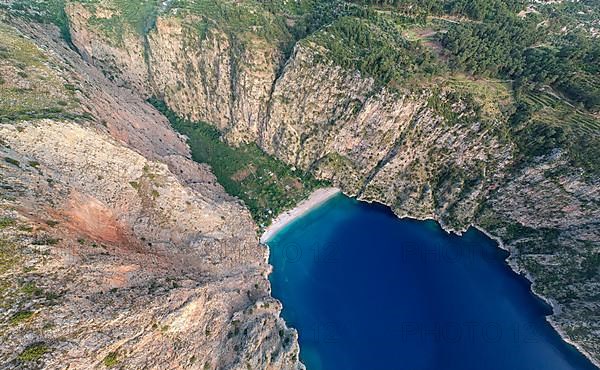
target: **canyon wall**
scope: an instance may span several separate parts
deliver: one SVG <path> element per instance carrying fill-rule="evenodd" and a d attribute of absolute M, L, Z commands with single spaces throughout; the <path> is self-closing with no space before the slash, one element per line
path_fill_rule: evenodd
<path fill-rule="evenodd" d="M 240 202 L 225 193 L 207 166 L 192 161 L 186 141 L 172 130 L 166 118 L 142 99 L 150 85 L 139 45 L 123 50 L 99 43 L 91 33 L 79 35 L 102 49 L 101 60 L 130 68 L 133 74 L 121 79 L 88 63 L 62 40 L 56 28 L 9 18 L 0 13 L 0 36 L 4 55 L 1 61 L 3 111 L 17 111 L 31 118 L 0 123 L 0 266 L 2 306 L 0 362 L 3 368 L 103 368 L 117 365 L 124 368 L 161 368 L 300 369 L 296 331 L 287 328 L 279 315 L 282 305 L 270 296 L 268 250 L 260 244 L 250 214 Z M 88 60 L 97 64 L 99 53 L 81 54 Z M 44 108 L 45 99 L 60 103 L 58 108 Z M 47 118 L 36 118 L 36 109 L 41 109 Z M 35 93 L 34 99 L 28 100 L 29 93 Z"/>

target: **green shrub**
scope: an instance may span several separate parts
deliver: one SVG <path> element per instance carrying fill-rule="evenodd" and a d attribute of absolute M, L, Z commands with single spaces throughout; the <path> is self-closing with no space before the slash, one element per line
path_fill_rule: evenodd
<path fill-rule="evenodd" d="M 48 226 L 53 227 L 54 227 L 60 223 L 59 221 L 51 220 L 47 220 L 45 221 Z"/>
<path fill-rule="evenodd" d="M 8 163 L 15 166 L 20 167 L 20 163 L 19 161 L 9 157 L 5 157 L 4 160 Z"/>
<path fill-rule="evenodd" d="M 40 288 L 33 282 L 27 282 L 21 287 L 21 291 L 31 296 L 38 296 L 42 295 L 43 291 L 44 290 Z"/>
<path fill-rule="evenodd" d="M 13 325 L 15 325 L 28 320 L 33 317 L 34 313 L 30 311 L 20 311 L 16 313 L 9 319 L 9 322 Z"/>
<path fill-rule="evenodd" d="M 12 226 L 15 224 L 15 220 L 13 218 L 9 217 L 0 217 L 0 230 L 10 226 Z"/>
<path fill-rule="evenodd" d="M 103 360 L 103 364 L 107 367 L 113 367 L 117 365 L 119 363 L 118 354 L 117 352 L 110 352 Z"/>
<path fill-rule="evenodd" d="M 56 244 L 61 240 L 57 238 L 53 238 L 45 236 L 34 240 L 32 243 L 34 245 L 54 245 Z"/>
<path fill-rule="evenodd" d="M 18 356 L 18 360 L 26 362 L 31 362 L 39 360 L 42 356 L 50 351 L 49 347 L 43 342 L 39 342 L 30 345 L 23 350 Z"/>
<path fill-rule="evenodd" d="M 3 273 L 11 269 L 16 266 L 19 259 L 19 255 L 16 250 L 15 246 L 7 241 L 0 238 L 0 273 Z"/>

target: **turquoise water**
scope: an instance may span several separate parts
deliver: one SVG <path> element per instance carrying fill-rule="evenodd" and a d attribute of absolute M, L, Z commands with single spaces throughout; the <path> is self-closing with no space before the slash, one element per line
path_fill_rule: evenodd
<path fill-rule="evenodd" d="M 445 233 L 436 223 L 427 221 L 399 220 L 385 207 L 362 203 L 340 195 L 288 226 L 268 242 L 271 252 L 270 263 L 275 267 L 270 277 L 274 296 L 282 301 L 284 308 L 282 314 L 288 324 L 299 331 L 300 357 L 309 370 L 542 370 L 597 369 L 571 346 L 563 341 L 544 319 L 552 310 L 531 293 L 528 281 L 511 271 L 504 260 L 507 255 L 494 242 L 478 231 L 471 229 L 461 237 Z"/>

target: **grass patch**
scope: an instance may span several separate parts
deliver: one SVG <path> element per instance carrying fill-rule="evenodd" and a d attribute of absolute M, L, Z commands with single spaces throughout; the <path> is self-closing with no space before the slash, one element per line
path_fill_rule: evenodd
<path fill-rule="evenodd" d="M 9 157 L 5 157 L 4 160 L 5 162 L 15 166 L 18 167 L 20 167 L 20 163 L 19 161 Z"/>
<path fill-rule="evenodd" d="M 54 23 L 60 30 L 61 35 L 65 41 L 70 43 L 71 39 L 68 22 L 68 18 L 65 12 L 65 0 L 15 0 L 5 5 L 0 3 L 0 8 L 7 8 L 10 13 L 17 15 L 42 23 Z"/>
<path fill-rule="evenodd" d="M 19 260 L 19 255 L 18 257 L 17 251 L 14 245 L 8 241 L 0 239 L 0 274 L 5 272 L 11 269 L 16 265 Z"/>
<path fill-rule="evenodd" d="M 15 221 L 13 218 L 9 217 L 0 217 L 0 230 L 5 229 L 3 228 L 9 227 L 15 225 Z"/>
<path fill-rule="evenodd" d="M 47 62 L 47 58 L 35 44 L 29 40 L 21 36 L 11 27 L 4 24 L 0 24 L 0 44 L 2 47 L 0 50 L 0 61 L 11 61 L 17 69 L 22 71 L 28 67 L 42 67 L 45 62 Z"/>
<path fill-rule="evenodd" d="M 72 93 L 65 88 L 55 68 L 55 63 L 44 54 L 43 50 L 39 49 L 32 41 L 22 36 L 14 28 L 0 23 L 0 65 L 5 83 L 0 85 L 0 123 L 7 122 L 11 123 L 26 120 L 31 120 L 43 118 L 72 119 L 84 118 L 82 114 L 74 113 L 79 104 L 74 98 Z M 9 74 L 4 77 L 4 71 L 17 70 L 14 78 Z M 26 80 L 28 87 L 23 87 L 19 80 Z"/>
<path fill-rule="evenodd" d="M 209 164 L 218 181 L 228 193 L 242 199 L 250 211 L 257 224 L 262 227 L 269 225 L 273 217 L 288 209 L 292 208 L 300 201 L 305 198 L 314 190 L 319 187 L 326 186 L 327 182 L 315 180 L 310 174 L 295 170 L 281 161 L 265 153 L 254 144 L 247 144 L 236 147 L 229 146 L 223 141 L 220 133 L 212 126 L 203 122 L 191 122 L 180 118 L 173 112 L 169 110 L 163 102 L 152 100 L 151 102 L 169 119 L 174 129 L 188 137 L 193 159 L 198 162 Z"/>
<path fill-rule="evenodd" d="M 18 228 L 20 231 L 27 232 L 31 232 L 33 231 L 33 227 L 29 225 L 19 225 Z"/>
<path fill-rule="evenodd" d="M 456 91 L 471 95 L 473 99 L 481 109 L 482 113 L 485 117 L 492 118 L 500 117 L 508 112 L 514 104 L 511 86 L 509 82 L 492 79 L 472 79 L 463 74 L 457 73 L 450 76 L 446 83 Z"/>
<path fill-rule="evenodd" d="M 514 138 L 520 153 L 526 158 L 550 154 L 554 149 L 559 148 L 566 152 L 571 165 L 586 170 L 585 176 L 592 180 L 600 174 L 600 163 L 597 159 L 600 155 L 600 120 L 584 110 L 570 106 L 563 100 L 543 91 L 526 90 L 519 92 L 517 109 L 510 120 Z"/>
<path fill-rule="evenodd" d="M 61 223 L 59 221 L 51 220 L 47 220 L 45 221 L 48 226 L 53 227 L 54 227 Z"/>
<path fill-rule="evenodd" d="M 273 9 L 268 9 L 269 5 L 264 3 L 279 3 L 277 2 L 235 1 L 227 0 L 174 0 L 171 7 L 178 10 L 178 16 L 194 15 L 192 16 L 201 18 L 196 22 L 195 27 L 200 36 L 205 36 L 208 30 L 213 27 L 217 27 L 229 34 L 234 34 L 240 38 L 253 37 L 258 36 L 272 43 L 290 41 L 291 37 L 285 24 L 283 17 L 279 17 L 272 13 Z"/>
<path fill-rule="evenodd" d="M 32 243 L 34 245 L 55 245 L 61 240 L 57 238 L 53 238 L 45 236 L 34 240 Z"/>
<path fill-rule="evenodd" d="M 30 311 L 20 311 L 16 313 L 9 319 L 10 324 L 15 325 L 16 325 L 23 322 L 28 321 L 34 316 L 34 313 Z"/>
<path fill-rule="evenodd" d="M 31 362 L 39 360 L 42 356 L 50 351 L 49 347 L 43 342 L 39 342 L 30 345 L 23 350 L 18 356 L 18 360 L 26 362 Z"/>
<path fill-rule="evenodd" d="M 600 135 L 600 120 L 585 110 L 571 106 L 563 100 L 556 97 L 549 93 L 542 91 L 529 90 L 524 92 L 520 95 L 522 101 L 530 106 L 532 118 L 557 126 L 564 126 L 574 131 L 578 131 L 583 135 Z"/>
<path fill-rule="evenodd" d="M 148 32 L 154 25 L 160 2 L 157 0 L 142 0 L 138 1 L 124 0 L 110 0 L 112 1 L 103 2 L 101 6 L 113 12 L 109 17 L 99 17 L 92 15 L 88 21 L 90 25 L 100 31 L 111 41 L 117 45 L 124 46 L 124 42 L 123 35 L 133 32 L 138 35 L 142 35 Z M 95 0 L 83 3 L 94 15 L 100 2 Z"/>
<path fill-rule="evenodd" d="M 118 353 L 116 352 L 111 352 L 106 356 L 105 356 L 103 360 L 103 364 L 107 367 L 112 367 L 116 366 L 119 362 Z"/>
<path fill-rule="evenodd" d="M 39 288 L 34 282 L 27 282 L 21 287 L 21 291 L 26 294 L 30 296 L 41 296 L 43 292 L 43 289 Z"/>

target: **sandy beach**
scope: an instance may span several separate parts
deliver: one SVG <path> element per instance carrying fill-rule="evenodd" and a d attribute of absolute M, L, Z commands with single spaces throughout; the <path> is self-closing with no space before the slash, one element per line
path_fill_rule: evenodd
<path fill-rule="evenodd" d="M 266 243 L 279 231 L 297 218 L 305 214 L 314 208 L 320 205 L 334 196 L 340 193 L 340 189 L 336 188 L 322 188 L 315 191 L 306 199 L 301 202 L 294 208 L 281 214 L 275 218 L 270 226 L 265 230 L 260 239 L 260 243 Z"/>

